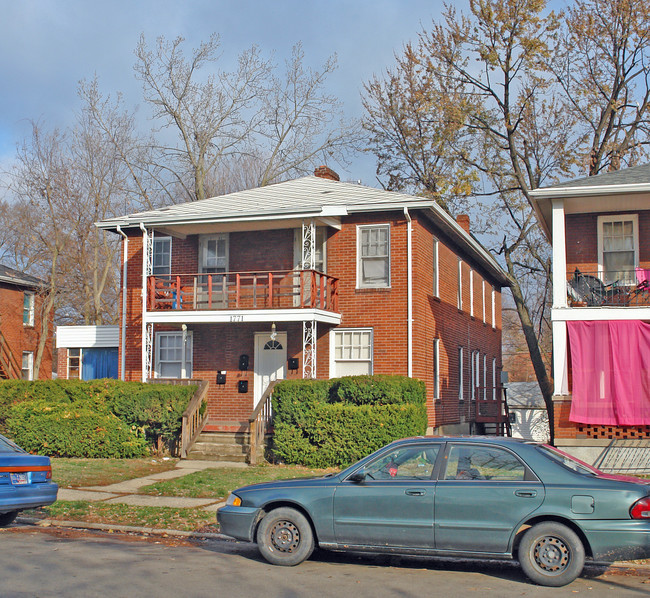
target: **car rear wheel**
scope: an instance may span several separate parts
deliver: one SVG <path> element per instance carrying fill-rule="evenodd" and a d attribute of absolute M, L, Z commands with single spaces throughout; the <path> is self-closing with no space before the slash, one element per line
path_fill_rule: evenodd
<path fill-rule="evenodd" d="M 584 546 L 576 533 L 566 526 L 555 522 L 546 522 L 535 525 L 526 531 L 519 546 L 518 556 L 521 567 L 529 579 L 541 585 L 556 587 L 563 586 L 572 582 L 579 576 L 583 569 L 585 558 Z"/>
<path fill-rule="evenodd" d="M 5 527 L 11 524 L 16 518 L 18 514 L 18 510 L 12 511 L 0 514 L 0 527 Z"/>
<path fill-rule="evenodd" d="M 270 511 L 260 522 L 257 533 L 257 542 L 259 551 L 266 560 L 275 565 L 290 566 L 296 565 L 307 559 L 314 550 L 314 541 L 312 529 L 306 517 L 296 510 L 291 508 L 283 507 Z"/>

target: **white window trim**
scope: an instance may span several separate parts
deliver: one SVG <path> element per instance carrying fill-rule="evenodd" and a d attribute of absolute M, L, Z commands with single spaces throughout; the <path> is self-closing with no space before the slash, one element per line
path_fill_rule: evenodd
<path fill-rule="evenodd" d="M 152 274 L 159 276 L 170 276 L 172 267 L 171 266 L 172 248 L 173 242 L 171 236 L 154 236 L 153 241 L 153 247 L 152 256 L 155 256 L 155 244 L 159 241 L 164 242 L 169 241 L 169 267 L 168 272 L 158 272 L 154 273 L 154 264 L 152 260 Z"/>
<path fill-rule="evenodd" d="M 24 322 L 24 302 L 23 305 L 23 325 L 26 327 L 34 327 L 35 323 L 35 293 L 31 291 L 24 291 L 24 299 L 29 297 L 29 303 L 28 322 Z"/>
<path fill-rule="evenodd" d="M 329 349 L 330 355 L 329 374 L 331 378 L 335 376 L 337 362 L 370 362 L 370 374 L 373 374 L 374 370 L 374 330 L 370 327 L 351 327 L 349 328 L 336 328 L 331 330 L 329 334 Z M 342 333 L 345 332 L 370 332 L 370 360 L 355 360 L 343 359 L 337 360 L 335 357 L 336 337 L 336 333 Z"/>
<path fill-rule="evenodd" d="M 440 338 L 433 339 L 433 400 L 436 401 L 440 400 Z"/>
<path fill-rule="evenodd" d="M 470 267 L 469 278 L 470 301 L 470 316 L 474 318 L 474 271 Z"/>
<path fill-rule="evenodd" d="M 494 286 L 492 286 L 491 301 L 491 318 L 492 322 L 491 322 L 493 330 L 494 329 L 496 329 L 496 290 Z"/>
<path fill-rule="evenodd" d="M 493 388 L 492 397 L 493 400 L 496 400 L 496 385 L 497 387 L 496 380 L 496 358 L 493 358 L 492 363 L 492 384 Z"/>
<path fill-rule="evenodd" d="M 203 273 L 206 267 L 205 262 L 205 256 L 207 249 L 207 242 L 213 240 L 217 241 L 220 240 L 225 240 L 225 272 L 229 272 L 229 233 L 221 233 L 219 234 L 203 234 L 199 236 L 199 244 L 198 261 L 199 273 Z"/>
<path fill-rule="evenodd" d="M 463 370 L 464 364 L 464 349 L 461 345 L 458 348 L 458 398 L 459 402 L 464 401 L 464 374 Z"/>
<path fill-rule="evenodd" d="M 462 294 L 463 296 L 462 271 L 462 265 L 463 263 L 461 258 L 459 256 L 458 261 L 458 269 L 457 276 L 458 280 L 457 297 L 457 306 L 459 310 L 463 310 L 463 299 Z"/>
<path fill-rule="evenodd" d="M 376 223 L 378 224 L 366 225 L 357 225 L 357 231 L 356 248 L 357 252 L 356 257 L 356 289 L 368 289 L 391 288 L 391 227 L 390 223 Z M 386 285 L 366 285 L 362 284 L 362 273 L 361 242 L 362 236 L 361 231 L 365 229 L 372 229 L 375 228 L 388 228 L 388 280 Z"/>
<path fill-rule="evenodd" d="M 79 380 L 83 379 L 82 378 L 82 370 L 83 350 L 82 348 L 75 347 L 67 349 L 67 379 L 70 379 L 70 358 L 79 359 Z M 79 355 L 71 357 L 70 351 L 74 349 L 79 349 Z"/>
<path fill-rule="evenodd" d="M 160 353 L 160 338 L 163 336 L 181 336 L 185 335 L 186 343 L 190 343 L 192 355 L 192 361 L 191 365 L 193 370 L 194 363 L 193 346 L 193 335 L 192 331 L 188 331 L 184 332 L 180 331 L 165 331 L 155 333 L 155 357 L 154 378 L 160 378 L 160 361 L 159 357 Z M 187 371 L 186 348 L 185 343 L 182 348 L 181 375 L 179 379 L 188 379 L 192 377 L 193 371 Z"/>
<path fill-rule="evenodd" d="M 485 325 L 486 321 L 486 311 L 487 313 L 486 304 L 486 287 L 485 280 L 482 280 L 482 320 Z"/>
<path fill-rule="evenodd" d="M 437 298 L 441 297 L 440 296 L 439 283 L 439 240 L 435 237 L 433 237 L 433 256 L 432 254 L 433 262 L 433 296 Z"/>
<path fill-rule="evenodd" d="M 26 370 L 27 372 L 27 376 L 26 380 L 31 381 L 34 379 L 34 351 L 23 351 L 22 356 L 23 364 L 26 356 L 28 357 L 28 362 Z M 25 368 L 21 365 L 21 376 Z"/>
<path fill-rule="evenodd" d="M 483 358 L 483 400 L 486 400 L 487 396 L 487 354 L 484 353 Z"/>
<path fill-rule="evenodd" d="M 604 249 L 603 224 L 607 222 L 632 221 L 633 225 L 634 249 L 634 262 L 633 267 L 639 267 L 639 243 L 638 218 L 638 214 L 615 214 L 613 215 L 602 215 L 597 217 L 597 234 L 598 256 L 598 277 L 604 280 L 605 273 L 604 260 Z"/>

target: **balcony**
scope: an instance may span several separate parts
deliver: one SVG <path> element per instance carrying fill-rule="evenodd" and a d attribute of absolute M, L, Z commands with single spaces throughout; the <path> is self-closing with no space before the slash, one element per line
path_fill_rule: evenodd
<path fill-rule="evenodd" d="M 156 312 L 187 311 L 297 309 L 317 309 L 338 313 L 338 279 L 315 270 L 282 270 L 280 271 L 205 273 L 156 276 L 148 277 L 147 302 L 147 310 Z"/>
<path fill-rule="evenodd" d="M 569 307 L 621 307 L 650 306 L 650 286 L 647 274 L 649 270 L 639 268 L 635 271 L 624 271 L 607 274 L 607 282 L 602 281 L 605 277 L 602 271 L 581 271 L 577 269 L 573 272 L 567 274 L 567 293 Z"/>

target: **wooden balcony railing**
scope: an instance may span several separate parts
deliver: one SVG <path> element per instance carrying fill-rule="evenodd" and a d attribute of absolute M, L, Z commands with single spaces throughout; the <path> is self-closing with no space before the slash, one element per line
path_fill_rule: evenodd
<path fill-rule="evenodd" d="M 203 310 L 315 308 L 334 312 L 338 312 L 338 279 L 315 270 L 284 270 L 280 271 L 207 273 L 161 276 L 150 276 L 148 280 L 148 309 L 152 311 L 163 310 Z"/>
<path fill-rule="evenodd" d="M 617 307 L 646 306 L 650 305 L 650 285 L 645 275 L 638 272 L 646 272 L 641 269 L 626 271 L 605 273 L 597 271 L 582 271 L 577 269 L 567 274 L 567 293 L 569 305 L 573 307 Z"/>

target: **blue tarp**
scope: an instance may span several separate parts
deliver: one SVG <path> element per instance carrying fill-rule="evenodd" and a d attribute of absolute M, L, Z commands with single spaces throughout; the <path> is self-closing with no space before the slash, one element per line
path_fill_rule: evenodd
<path fill-rule="evenodd" d="M 82 380 L 90 380 L 104 378 L 118 378 L 118 348 L 84 348 L 82 353 L 83 357 L 82 362 Z"/>

